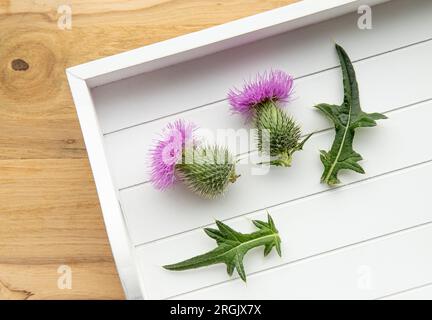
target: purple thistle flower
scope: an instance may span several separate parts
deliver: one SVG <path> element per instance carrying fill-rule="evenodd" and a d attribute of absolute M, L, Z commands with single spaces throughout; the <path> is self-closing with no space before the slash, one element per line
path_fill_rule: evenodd
<path fill-rule="evenodd" d="M 286 102 L 292 93 L 293 85 L 293 77 L 283 71 L 278 70 L 272 71 L 268 73 L 258 74 L 255 80 L 251 81 L 245 83 L 242 90 L 235 88 L 228 93 L 228 99 L 233 111 L 244 115 L 249 119 L 253 113 L 253 108 L 259 104 L 268 101 L 277 101 Z"/>
<path fill-rule="evenodd" d="M 182 120 L 178 120 L 168 124 L 163 133 L 161 139 L 158 140 L 154 147 L 150 152 L 151 160 L 151 182 L 155 188 L 162 190 L 166 189 L 171 186 L 176 182 L 175 167 L 179 160 L 181 159 L 183 150 L 188 143 L 193 143 L 193 133 L 196 128 L 195 124 Z"/>

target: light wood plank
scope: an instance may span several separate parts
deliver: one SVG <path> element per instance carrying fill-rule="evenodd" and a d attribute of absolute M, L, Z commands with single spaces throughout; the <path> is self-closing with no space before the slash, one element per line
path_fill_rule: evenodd
<path fill-rule="evenodd" d="M 86 159 L 61 160 L 0 160 L 0 196 L 2 200 L 0 206 L 1 217 L 0 232 L 0 279 L 14 288 L 22 288 L 31 293 L 31 298 L 82 298 L 87 297 L 114 298 L 122 298 L 123 294 L 113 262 L 89 166 Z M 72 267 L 74 287 L 70 290 L 61 290 L 57 288 L 57 270 L 60 265 L 67 265 Z M 98 288 L 97 277 L 101 282 Z"/>
<path fill-rule="evenodd" d="M 69 260 L 65 259 L 64 264 L 45 262 L 38 264 L 26 263 L 8 264 L 0 263 L 0 276 L 5 287 L 0 293 L 1 299 L 9 299 L 18 300 L 25 299 L 34 300 L 47 299 L 51 300 L 70 299 L 123 299 L 123 294 L 116 270 L 112 261 L 102 259 L 91 262 Z M 71 271 L 71 285 L 70 289 L 62 284 L 58 286 L 59 279 L 62 275 L 59 271 L 59 266 L 67 265 Z"/>

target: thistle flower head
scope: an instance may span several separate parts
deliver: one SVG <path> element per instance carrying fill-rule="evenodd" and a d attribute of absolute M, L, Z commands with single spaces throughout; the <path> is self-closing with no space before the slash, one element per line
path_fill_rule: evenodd
<path fill-rule="evenodd" d="M 177 163 L 181 160 L 183 151 L 186 145 L 193 142 L 193 133 L 196 128 L 195 124 L 181 120 L 176 121 L 168 124 L 164 130 L 161 137 L 150 152 L 151 161 L 151 181 L 155 188 L 163 190 L 173 185 L 176 181 L 175 168 Z"/>
<path fill-rule="evenodd" d="M 205 198 L 211 199 L 223 194 L 229 183 L 234 183 L 238 177 L 235 171 L 235 162 L 234 158 L 226 148 L 217 146 L 200 146 L 193 150 L 193 154 L 192 155 L 193 161 L 190 162 L 180 163 L 176 165 L 177 172 L 181 180 L 195 193 Z"/>
<path fill-rule="evenodd" d="M 252 117 L 254 107 L 268 101 L 279 101 L 286 102 L 292 93 L 293 85 L 293 77 L 282 71 L 278 70 L 272 71 L 257 75 L 256 79 L 245 83 L 242 90 L 235 88 L 228 93 L 228 99 L 233 111 L 244 115 L 248 118 Z"/>
<path fill-rule="evenodd" d="M 274 165 L 279 165 L 290 166 L 292 153 L 295 152 L 298 146 L 301 134 L 301 130 L 293 118 L 289 116 L 282 110 L 272 103 L 267 103 L 258 109 L 255 125 L 258 130 L 258 137 L 257 141 L 259 150 L 264 151 L 274 157 L 279 157 L 279 159 L 271 163 Z"/>
<path fill-rule="evenodd" d="M 194 135 L 194 132 L 197 127 L 192 123 L 188 123 L 182 120 L 179 120 L 168 125 L 150 153 L 151 157 L 151 182 L 156 189 L 163 190 L 171 186 L 178 180 L 183 182 L 194 192 L 206 198 L 214 198 L 224 193 L 226 188 L 230 182 L 234 183 L 238 176 L 235 173 L 235 163 L 234 158 L 227 149 L 216 146 L 209 147 L 201 146 L 199 142 Z"/>

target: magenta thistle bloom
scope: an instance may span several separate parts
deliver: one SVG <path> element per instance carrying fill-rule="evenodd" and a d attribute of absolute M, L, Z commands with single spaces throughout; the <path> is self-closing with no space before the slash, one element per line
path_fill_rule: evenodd
<path fill-rule="evenodd" d="M 202 146 L 200 141 L 195 136 L 195 130 L 197 127 L 192 123 L 181 120 L 177 120 L 166 127 L 161 137 L 150 152 L 151 161 L 151 182 L 156 189 L 164 190 L 170 187 L 177 181 L 181 181 L 191 190 L 197 194 L 205 198 L 212 199 L 223 194 L 230 183 L 234 183 L 238 177 L 235 171 L 235 163 L 234 158 L 226 148 L 217 146 Z"/>
<path fill-rule="evenodd" d="M 176 181 L 175 168 L 180 159 L 181 159 L 183 150 L 188 143 L 193 143 L 193 133 L 196 128 L 195 124 L 181 120 L 176 121 L 168 124 L 163 133 L 161 138 L 150 152 L 151 160 L 151 181 L 155 188 L 163 190 L 173 185 Z"/>
<path fill-rule="evenodd" d="M 282 102 L 287 102 L 292 93 L 293 87 L 293 77 L 283 71 L 273 70 L 268 73 L 258 74 L 255 80 L 246 82 L 241 90 L 235 88 L 228 93 L 228 99 L 234 112 L 246 116 L 247 120 L 253 119 L 253 123 L 257 130 L 257 146 L 259 151 L 268 153 L 271 158 L 267 163 L 271 165 L 287 167 L 291 166 L 292 157 L 295 152 L 302 150 L 303 146 L 311 135 L 309 135 L 300 142 L 301 132 L 300 127 L 293 118 L 280 108 Z"/>
<path fill-rule="evenodd" d="M 249 118 L 250 118 L 253 113 L 253 108 L 257 105 L 269 101 L 280 101 L 284 102 L 287 101 L 291 94 L 293 89 L 293 77 L 282 71 L 278 70 L 272 71 L 268 73 L 258 74 L 255 80 L 245 83 L 242 90 L 235 88 L 228 93 L 228 99 L 233 111 L 244 115 Z"/>

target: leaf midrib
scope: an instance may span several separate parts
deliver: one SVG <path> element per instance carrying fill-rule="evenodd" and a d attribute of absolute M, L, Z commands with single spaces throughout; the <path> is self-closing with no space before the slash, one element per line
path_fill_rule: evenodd
<path fill-rule="evenodd" d="M 329 171 L 327 175 L 326 174 L 325 182 L 328 182 L 328 180 L 330 177 L 336 165 L 339 161 L 338 161 L 343 149 L 345 142 L 346 137 L 350 126 L 351 120 L 352 106 L 350 103 L 349 108 L 349 112 L 348 117 L 347 124 L 345 127 L 345 128 L 344 134 L 342 138 L 342 143 L 341 143 L 336 157 L 331 166 Z"/>
<path fill-rule="evenodd" d="M 236 251 L 240 249 L 239 248 L 247 244 L 253 243 L 254 242 L 258 242 L 263 240 L 267 238 L 273 238 L 277 239 L 277 238 L 279 235 L 275 233 L 275 234 L 268 235 L 255 239 L 240 243 L 239 245 L 221 254 L 208 259 L 209 260 L 219 258 L 221 258 L 228 254 L 234 250 Z"/>

